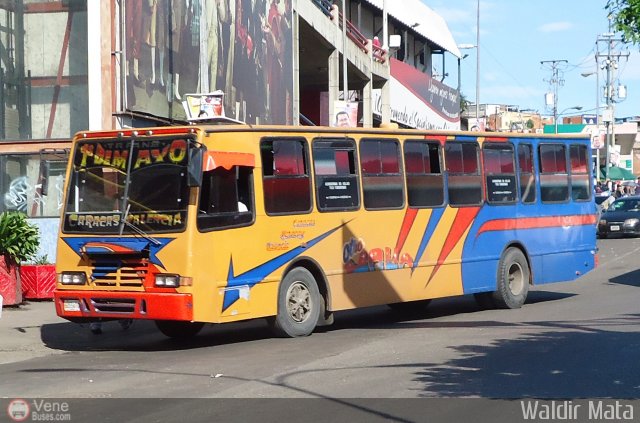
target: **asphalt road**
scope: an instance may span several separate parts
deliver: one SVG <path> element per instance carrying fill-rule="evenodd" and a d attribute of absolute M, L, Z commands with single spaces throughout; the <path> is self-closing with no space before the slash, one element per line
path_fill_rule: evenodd
<path fill-rule="evenodd" d="M 640 239 L 599 239 L 600 265 L 596 270 L 573 282 L 533 287 L 522 310 L 483 310 L 468 296 L 433 301 L 422 315 L 403 317 L 384 307 L 337 313 L 335 325 L 302 339 L 274 339 L 262 321 L 206 328 L 192 342 L 175 342 L 158 333 L 151 322 L 137 322 L 125 333 L 114 323 L 105 324 L 103 335 L 92 335 L 86 327 L 64 322 L 42 325 L 39 338 L 49 352 L 39 357 L 0 365 L 0 398 L 96 398 L 321 398 L 353 412 L 384 403 L 370 400 L 361 406 L 353 406 L 347 398 L 571 398 L 640 399 L 640 304 Z M 211 406 L 211 402 L 177 402 L 164 416 L 184 416 Z M 158 401 L 144 402 L 151 410 L 142 421 L 151 421 L 157 414 Z M 237 415 L 243 402 L 228 401 L 223 403 Z M 284 404 L 270 403 L 276 409 L 297 407 L 298 401 Z M 382 420 L 391 417 L 382 411 L 374 415 Z M 394 403 L 399 409 L 408 405 Z"/>

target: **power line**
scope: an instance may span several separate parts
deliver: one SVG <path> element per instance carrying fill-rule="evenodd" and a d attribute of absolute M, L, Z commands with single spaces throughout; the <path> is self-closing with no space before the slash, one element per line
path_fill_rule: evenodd
<path fill-rule="evenodd" d="M 551 71 L 551 78 L 544 82 L 548 82 L 552 90 L 553 100 L 553 109 L 554 123 L 556 123 L 558 117 L 557 115 L 558 93 L 559 87 L 564 85 L 565 80 L 564 80 L 560 66 L 567 66 L 568 62 L 569 61 L 562 59 L 558 60 L 549 60 L 540 62 L 543 67 L 549 67 Z M 545 102 L 548 107 L 548 97 Z"/>

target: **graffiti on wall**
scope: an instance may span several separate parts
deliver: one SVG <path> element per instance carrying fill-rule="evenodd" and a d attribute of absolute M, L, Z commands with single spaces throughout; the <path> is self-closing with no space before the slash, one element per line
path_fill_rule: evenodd
<path fill-rule="evenodd" d="M 53 183 L 52 189 L 47 196 L 42 195 L 42 184 L 31 184 L 26 176 L 21 176 L 13 179 L 9 185 L 8 191 L 4 195 L 4 205 L 6 210 L 17 211 L 23 212 L 30 217 L 48 215 L 58 215 L 63 205 L 63 189 L 64 179 L 63 175 L 57 175 L 49 180 Z"/>

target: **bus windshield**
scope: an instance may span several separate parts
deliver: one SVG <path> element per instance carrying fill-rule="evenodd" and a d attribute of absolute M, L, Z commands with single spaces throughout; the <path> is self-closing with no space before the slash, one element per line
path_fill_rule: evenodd
<path fill-rule="evenodd" d="M 165 232 L 183 230 L 186 224 L 188 197 L 187 171 L 189 142 L 183 138 L 144 140 L 106 140 L 78 142 L 74 151 L 64 215 L 64 231 L 71 233 L 93 233 L 114 234 L 131 231 L 133 227 L 146 232 Z"/>

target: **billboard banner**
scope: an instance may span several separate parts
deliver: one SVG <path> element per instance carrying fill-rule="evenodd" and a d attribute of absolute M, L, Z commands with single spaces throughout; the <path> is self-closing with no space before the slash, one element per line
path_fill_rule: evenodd
<path fill-rule="evenodd" d="M 251 123 L 291 124 L 293 107 L 293 33 L 291 0 L 128 0 L 122 3 L 122 23 L 124 30 L 124 62 L 123 77 L 126 90 L 124 101 L 125 110 L 138 111 L 168 118 L 185 119 L 184 103 L 186 93 L 208 93 L 221 91 L 224 95 L 224 109 L 227 116 Z"/>
<path fill-rule="evenodd" d="M 358 119 L 358 102 L 347 102 L 340 100 L 334 102 L 335 117 L 332 122 L 332 126 L 339 127 L 357 127 Z"/>
<path fill-rule="evenodd" d="M 391 70 L 391 120 L 410 127 L 420 129 L 439 129 L 460 130 L 460 98 L 459 91 L 448 86 L 436 80 L 405 63 L 392 58 L 390 62 Z M 382 110 L 381 103 L 381 90 L 374 90 L 374 113 L 381 115 Z"/>

